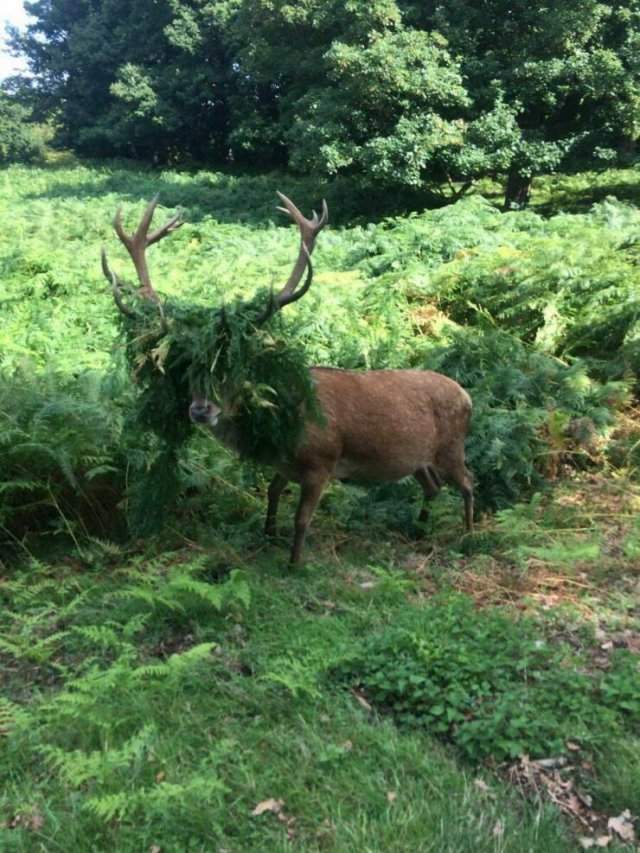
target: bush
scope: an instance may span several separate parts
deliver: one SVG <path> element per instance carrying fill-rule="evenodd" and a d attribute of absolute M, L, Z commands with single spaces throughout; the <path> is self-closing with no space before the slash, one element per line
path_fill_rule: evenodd
<path fill-rule="evenodd" d="M 399 723 L 423 726 L 441 739 L 454 743 L 465 758 L 474 762 L 491 756 L 498 761 L 526 754 L 535 757 L 563 754 L 567 739 L 593 748 L 605 744 L 626 717 L 636 726 L 640 723 L 640 691 L 637 662 L 628 656 L 619 656 L 609 672 L 591 674 L 576 666 L 567 649 L 545 640 L 534 623 L 523 619 L 517 623 L 496 611 L 476 611 L 472 602 L 462 597 L 434 602 L 415 616 L 410 627 L 392 627 L 365 641 L 351 660 L 337 668 L 334 674 L 363 690 L 368 700 L 381 711 L 391 713 Z"/>
<path fill-rule="evenodd" d="M 614 410 L 625 398 L 625 386 L 621 383 L 602 384 L 590 378 L 585 365 L 578 361 L 565 363 L 524 344 L 512 334 L 496 329 L 467 329 L 449 332 L 451 343 L 429 354 L 428 366 L 453 378 L 470 392 L 474 405 L 467 451 L 467 461 L 474 474 L 479 505 L 492 508 L 507 506 L 557 473 L 559 464 L 565 461 L 575 465 L 589 460 L 595 439 L 609 430 L 614 422 Z"/>
<path fill-rule="evenodd" d="M 640 307 L 638 269 L 640 216 L 636 209 L 611 199 L 593 207 L 588 215 L 560 215 L 546 221 L 532 214 L 502 217 L 499 243 L 485 237 L 480 244 L 441 265 L 430 278 L 426 291 L 434 295 L 439 307 L 456 322 L 476 325 L 489 315 L 496 324 L 546 352 L 563 357 L 575 355 L 588 359 L 597 376 L 619 378 L 629 373 L 637 375 L 640 368 Z"/>
<path fill-rule="evenodd" d="M 52 372 L 36 376 L 19 371 L 10 376 L 0 376 L 0 465 L 2 469 L 0 527 L 12 539 L 28 531 L 49 532 L 64 531 L 72 536 L 95 532 L 115 532 L 114 510 L 122 496 L 124 487 L 125 455 L 121 444 L 122 428 L 122 412 L 112 397 L 107 394 L 101 376 L 88 372 L 76 377 L 62 377 Z"/>
<path fill-rule="evenodd" d="M 41 158 L 44 152 L 42 139 L 37 127 L 29 121 L 30 115 L 28 110 L 5 93 L 0 92 L 0 165 L 17 162 L 30 163 Z"/>

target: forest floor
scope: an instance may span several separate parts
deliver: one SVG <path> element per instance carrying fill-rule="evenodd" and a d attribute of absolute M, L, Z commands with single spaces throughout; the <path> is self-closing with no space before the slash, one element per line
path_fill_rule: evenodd
<path fill-rule="evenodd" d="M 4 697 L 0 712 L 2 795 L 0 834 L 2 850 L 304 850 L 565 851 L 592 844 L 634 850 L 633 820 L 640 812 L 640 741 L 637 735 L 637 685 L 628 684 L 629 720 L 591 742 L 579 723 L 581 712 L 590 727 L 590 708 L 580 709 L 556 751 L 493 756 L 480 736 L 460 746 L 452 725 L 435 732 L 432 717 L 405 722 L 358 681 L 357 666 L 347 678 L 334 674 L 370 637 L 393 636 L 382 648 L 394 673 L 404 664 L 402 649 L 395 656 L 394 629 L 417 630 L 422 620 L 452 607 L 454 637 L 465 653 L 451 656 L 452 680 L 469 655 L 479 678 L 516 638 L 500 619 L 552 652 L 535 666 L 552 668 L 561 663 L 593 680 L 615 670 L 616 656 L 640 654 L 640 486 L 624 478 L 592 474 L 579 477 L 504 513 L 482 519 L 473 537 L 462 537 L 453 516 L 458 496 L 446 501 L 452 523 L 417 540 L 394 528 L 393 519 L 341 518 L 342 486 L 333 487 L 317 517 L 304 569 L 287 569 L 285 548 L 263 543 L 255 495 L 247 495 L 243 535 L 224 541 L 204 528 L 197 538 L 153 549 L 128 549 L 96 542 L 84 553 L 37 561 L 1 577 L 0 648 Z M 504 712 L 535 728 L 539 705 L 506 676 L 500 691 Z M 561 695 L 548 695 L 543 712 L 560 732 L 568 710 Z M 490 628 L 475 650 L 464 647 L 465 618 Z M 490 716 L 483 722 L 490 742 L 505 736 L 502 721 Z M 472 611 L 456 610 L 461 593 L 473 602 Z M 226 590 L 224 599 L 212 598 L 204 587 Z M 621 671 L 618 687 L 624 693 L 629 672 Z M 285 530 L 292 503 L 282 508 Z"/>

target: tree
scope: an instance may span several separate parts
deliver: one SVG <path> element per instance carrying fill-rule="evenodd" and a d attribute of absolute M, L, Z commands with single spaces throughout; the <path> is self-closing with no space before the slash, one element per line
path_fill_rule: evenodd
<path fill-rule="evenodd" d="M 533 176 L 563 166 L 606 164 L 633 156 L 640 127 L 640 0 L 567 0 L 552 4 L 545 0 L 338 0 L 126 0 L 32 0 L 25 5 L 35 19 L 24 34 L 13 33 L 13 46 L 27 55 L 33 77 L 32 93 L 41 115 L 55 108 L 62 128 L 61 141 L 89 154 L 122 154 L 161 162 L 189 158 L 221 163 L 231 147 L 236 160 L 263 165 L 283 165 L 328 176 L 343 175 L 365 190 L 423 191 L 437 186 L 459 195 L 476 179 L 490 175 L 505 181 L 505 207 L 526 205 Z"/>
<path fill-rule="evenodd" d="M 492 109 L 505 116 L 510 111 L 511 142 L 503 146 L 500 166 L 507 176 L 505 206 L 526 202 L 533 175 L 573 162 L 591 166 L 613 161 L 621 150 L 631 150 L 640 132 L 639 60 L 640 10 L 639 0 L 615 0 L 606 4 L 597 0 L 566 0 L 552 5 L 544 0 L 451 0 L 445 4 L 410 0 L 402 5 L 408 22 L 421 28 L 438 30 L 447 38 L 451 50 L 458 58 L 473 101 L 477 121 L 486 125 Z"/>
<path fill-rule="evenodd" d="M 0 164 L 19 162 L 29 163 L 40 158 L 43 153 L 43 147 L 42 138 L 37 129 L 30 120 L 30 111 L 6 92 L 0 91 Z"/>
<path fill-rule="evenodd" d="M 224 41 L 226 20 L 234 6 L 234 0 L 192 2 L 177 0 L 65 0 L 33 0 L 24 6 L 35 19 L 23 34 L 13 31 L 12 46 L 25 54 L 36 83 L 34 94 L 42 111 L 57 108 L 62 129 L 60 142 L 92 155 L 120 154 L 165 161 L 175 156 L 222 156 L 226 142 L 227 128 L 226 83 L 231 62 Z"/>
<path fill-rule="evenodd" d="M 442 150 L 462 144 L 463 116 L 470 102 L 457 63 L 449 54 L 445 40 L 438 35 L 404 27 L 400 10 L 394 0 L 353 0 L 348 4 L 315 0 L 293 7 L 283 0 L 245 0 L 236 26 L 241 44 L 241 68 L 258 91 L 269 92 L 269 100 L 256 99 L 256 108 L 234 127 L 233 139 L 242 147 L 250 151 L 256 140 L 274 142 L 287 152 L 289 165 L 299 171 L 313 170 L 328 176 L 344 173 L 364 184 L 389 188 L 418 188 L 444 180 Z M 269 124 L 266 134 L 257 132 L 260 127 Z M 249 41 L 248 33 L 259 33 Z"/>

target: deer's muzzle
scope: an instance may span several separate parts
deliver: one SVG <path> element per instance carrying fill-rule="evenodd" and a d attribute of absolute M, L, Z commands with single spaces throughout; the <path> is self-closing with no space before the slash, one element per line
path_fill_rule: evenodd
<path fill-rule="evenodd" d="M 194 398 L 189 408 L 189 416 L 193 423 L 207 425 L 211 427 L 215 426 L 221 413 L 221 409 L 213 403 L 203 398 Z"/>

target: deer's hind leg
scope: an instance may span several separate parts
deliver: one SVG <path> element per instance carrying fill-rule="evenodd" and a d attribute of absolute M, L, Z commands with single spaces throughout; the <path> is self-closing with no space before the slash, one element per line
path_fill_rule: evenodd
<path fill-rule="evenodd" d="M 473 532 L 474 499 L 473 490 L 473 478 L 469 469 L 465 467 L 464 462 L 455 468 L 450 474 L 451 480 L 461 493 L 464 501 L 464 508 L 465 530 L 469 533 Z"/>
<path fill-rule="evenodd" d="M 473 531 L 474 500 L 473 489 L 473 476 L 465 464 L 464 448 L 462 445 L 455 448 L 445 456 L 438 460 L 440 468 L 446 476 L 447 482 L 457 487 L 463 497 L 464 505 L 464 516 L 465 530 L 469 533 Z"/>
<path fill-rule="evenodd" d="M 417 470 L 414 474 L 415 478 L 421 486 L 423 490 L 423 502 L 418 519 L 419 523 L 423 524 L 427 522 L 429 515 L 429 501 L 438 495 L 442 484 L 437 473 L 432 467 L 427 465 Z"/>
<path fill-rule="evenodd" d="M 473 478 L 470 471 L 465 466 L 462 481 L 458 485 L 463 496 L 465 517 L 465 530 L 470 533 L 473 532 L 474 500 L 473 489 Z"/>

